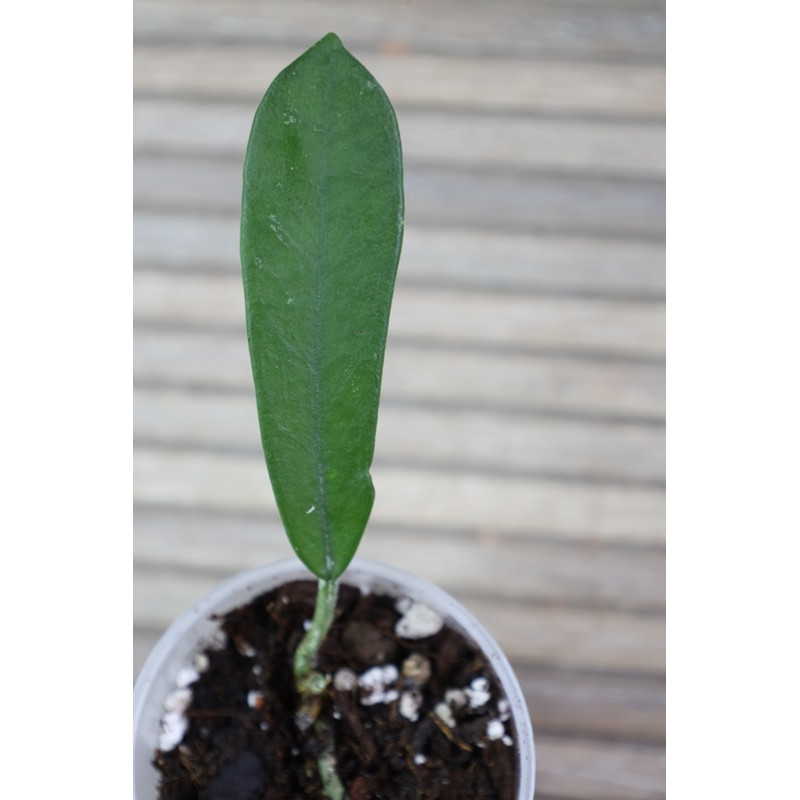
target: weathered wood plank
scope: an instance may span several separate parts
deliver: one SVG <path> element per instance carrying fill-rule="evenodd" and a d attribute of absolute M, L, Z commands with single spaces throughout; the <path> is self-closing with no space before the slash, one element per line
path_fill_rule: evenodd
<path fill-rule="evenodd" d="M 465 352 L 439 347 L 410 345 L 391 338 L 387 348 L 382 393 L 382 403 L 425 403 L 448 408 L 493 408 L 496 413 L 564 415 L 596 415 L 614 418 L 646 418 L 657 422 L 665 417 L 664 369 L 661 364 L 595 361 L 554 354 Z M 189 385 L 252 395 L 252 382 L 245 330 L 228 336 L 210 332 L 136 329 L 133 352 L 134 375 L 139 383 L 173 386 Z"/>
<path fill-rule="evenodd" d="M 470 344 L 480 347 L 488 346 L 561 348 L 588 353 L 619 354 L 660 358 L 665 353 L 665 308 L 663 303 L 563 297 L 542 297 L 504 293 L 460 292 L 446 289 L 406 287 L 399 285 L 395 294 L 390 329 L 390 336 L 433 343 Z M 225 275 L 197 275 L 189 277 L 177 274 L 139 270 L 133 278 L 135 320 L 139 322 L 229 326 L 237 329 L 244 325 L 243 297 L 240 277 Z"/>
<path fill-rule="evenodd" d="M 665 740 L 665 685 L 661 679 L 628 675 L 598 675 L 541 669 L 531 669 L 521 665 L 516 669 L 518 679 L 529 704 L 530 713 L 540 734 L 556 734 L 563 736 L 607 738 L 662 746 Z"/>
<path fill-rule="evenodd" d="M 500 289 L 521 292 L 560 293 L 584 295 L 626 295 L 663 298 L 665 290 L 665 256 L 663 243 L 607 238 L 570 238 L 442 228 L 410 227 L 405 231 L 401 264 L 398 277 L 399 284 L 436 285 L 470 288 Z M 202 271 L 240 273 L 238 218 L 234 215 L 210 218 L 202 215 L 140 211 L 134 214 L 133 254 L 137 267 L 146 269 L 150 266 L 188 272 Z"/>
<path fill-rule="evenodd" d="M 665 205 L 664 188 L 662 181 L 621 181 L 610 178 L 583 176 L 562 177 L 542 174 L 534 176 L 486 171 L 476 176 L 464 170 L 445 170 L 438 167 L 406 172 L 407 222 L 411 225 L 456 225 L 480 229 L 528 232 L 537 230 L 578 235 L 628 236 L 661 239 L 664 234 Z"/>
<path fill-rule="evenodd" d="M 497 288 L 515 291 L 548 292 L 571 294 L 662 297 L 665 291 L 664 246 L 660 243 L 624 240 L 542 237 L 520 234 L 512 236 L 464 230 L 411 228 L 405 231 L 400 279 L 402 286 L 406 280 L 478 288 Z"/>
<path fill-rule="evenodd" d="M 435 111 L 407 110 L 398 113 L 406 169 L 418 163 L 469 167 L 473 166 L 554 171 L 581 174 L 657 177 L 664 173 L 665 127 L 633 122 L 588 121 L 472 115 L 461 113 L 442 114 Z M 134 140 L 137 151 L 185 153 L 242 159 L 252 123 L 253 108 L 239 104 L 209 102 L 205 103 L 153 99 L 137 101 L 134 110 Z"/>
<path fill-rule="evenodd" d="M 492 56 L 630 61 L 659 59 L 664 57 L 664 22 L 662 2 L 567 2 L 530 4 L 524 0 L 505 0 L 488 4 L 474 0 L 427 3 L 400 3 L 383 0 L 352 0 L 343 6 L 317 0 L 307 0 L 301 4 L 287 0 L 272 0 L 267 4 L 236 1 L 152 3 L 138 0 L 134 4 L 134 30 L 137 42 L 190 42 L 195 43 L 256 42 L 268 45 L 285 45 L 289 40 L 301 47 L 309 45 L 309 32 L 336 30 L 353 49 L 427 52 L 481 57 Z"/>
<path fill-rule="evenodd" d="M 547 474 L 592 481 L 656 484 L 664 480 L 665 437 L 663 429 L 649 425 L 573 420 L 510 417 L 483 411 L 388 406 L 381 409 L 376 442 L 377 464 L 415 463 L 422 467 L 534 476 Z M 189 446 L 205 449 L 261 453 L 261 445 L 253 399 L 242 395 L 202 393 L 163 389 L 134 391 L 134 437 L 151 444 Z"/>
<path fill-rule="evenodd" d="M 372 470 L 378 492 L 372 516 L 373 523 L 389 526 L 466 528 L 479 531 L 487 537 L 506 535 L 527 536 L 543 534 L 590 542 L 624 542 L 657 545 L 664 543 L 664 490 L 658 488 L 594 484 L 564 479 L 523 478 L 417 468 L 413 469 L 376 465 Z M 134 500 L 143 504 L 172 506 L 187 509 L 199 507 L 228 512 L 276 513 L 262 455 L 210 453 L 196 450 L 170 451 L 140 446 L 134 454 Z"/>
<path fill-rule="evenodd" d="M 663 182 L 659 181 L 622 181 L 599 177 L 538 175 L 534 177 L 508 172 L 472 173 L 457 169 L 449 170 L 437 166 L 423 169 L 410 168 L 405 173 L 406 221 L 409 226 L 462 226 L 468 228 L 529 233 L 537 231 L 620 237 L 661 238 L 664 233 L 665 202 Z M 237 161 L 171 156 L 139 156 L 134 159 L 134 203 L 137 210 L 161 210 L 190 211 L 219 215 L 238 214 L 241 198 L 241 163 Z"/>
<path fill-rule="evenodd" d="M 417 529 L 405 526 L 384 526 L 371 522 L 359 549 L 359 555 L 392 564 L 424 576 L 453 594 L 486 596 L 534 603 L 651 614 L 662 614 L 665 603 L 665 555 L 661 548 L 614 546 L 531 538 L 502 538 L 467 529 Z M 201 509 L 170 509 L 136 506 L 134 512 L 133 558 L 141 567 L 195 570 L 221 578 L 253 566 L 293 555 L 277 515 L 252 516 L 204 513 Z"/>
<path fill-rule="evenodd" d="M 637 616 L 610 612 L 505 602 L 470 596 L 457 597 L 491 632 L 509 659 L 517 663 L 551 668 L 595 670 L 658 676 L 663 674 L 664 625 L 660 618 L 649 616 Z M 219 582 L 215 576 L 192 573 L 177 573 L 138 566 L 134 583 L 135 624 L 150 628 L 161 629 Z"/>
<path fill-rule="evenodd" d="M 662 800 L 665 796 L 665 752 L 663 747 L 610 742 L 599 743 L 593 740 L 577 740 L 573 738 L 558 738 L 545 735 L 535 737 L 537 761 L 536 797 L 571 800 Z"/>
<path fill-rule="evenodd" d="M 516 662 L 562 669 L 585 669 L 662 676 L 664 672 L 664 650 L 665 626 L 662 618 L 653 616 L 636 616 L 604 611 L 589 611 L 559 607 L 545 607 L 503 602 L 467 596 L 459 598 L 493 634 L 508 657 Z"/>
<path fill-rule="evenodd" d="M 665 70 L 663 66 L 576 63 L 499 58 L 482 60 L 461 56 L 393 55 L 370 53 L 368 58 L 369 68 L 387 92 L 396 107 L 419 106 L 441 110 L 470 108 L 504 112 L 589 114 L 651 119 L 663 117 L 665 110 Z M 316 39 L 312 34 L 300 47 L 227 44 L 210 47 L 138 45 L 134 53 L 134 90 L 140 96 L 183 96 L 237 99 L 255 105 L 273 78 Z"/>

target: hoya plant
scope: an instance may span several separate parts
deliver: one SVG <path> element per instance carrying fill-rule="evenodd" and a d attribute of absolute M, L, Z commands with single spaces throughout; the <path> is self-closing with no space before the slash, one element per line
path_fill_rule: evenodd
<path fill-rule="evenodd" d="M 297 722 L 303 729 L 315 726 L 326 746 L 318 762 L 328 797 L 344 796 L 336 774 L 329 731 L 317 712 L 328 678 L 315 669 L 317 653 L 334 619 L 339 579 L 351 560 L 362 537 L 375 499 L 370 469 L 373 456 L 386 337 L 403 230 L 402 154 L 397 122 L 390 101 L 377 81 L 331 32 L 278 75 L 265 94 L 255 116 L 245 157 L 241 225 L 241 253 L 248 337 L 262 443 L 279 513 L 293 549 L 319 582 L 313 620 L 296 653 L 293 672 L 301 701 Z"/>

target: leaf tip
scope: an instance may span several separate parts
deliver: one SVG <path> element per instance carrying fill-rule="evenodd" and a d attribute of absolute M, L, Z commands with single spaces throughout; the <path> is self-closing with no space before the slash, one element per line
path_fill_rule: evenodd
<path fill-rule="evenodd" d="M 330 48 L 331 49 L 346 49 L 338 35 L 334 32 L 330 32 L 317 42 L 317 46 Z"/>

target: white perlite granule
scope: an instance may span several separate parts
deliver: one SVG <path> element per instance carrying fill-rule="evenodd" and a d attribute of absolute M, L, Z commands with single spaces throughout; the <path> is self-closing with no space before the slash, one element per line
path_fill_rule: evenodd
<path fill-rule="evenodd" d="M 462 689 L 448 689 L 445 693 L 445 701 L 452 709 L 459 710 L 465 707 L 467 703 L 467 695 Z"/>
<path fill-rule="evenodd" d="M 399 597 L 395 602 L 395 608 L 401 615 L 406 613 L 410 608 L 414 602 L 410 597 Z"/>
<path fill-rule="evenodd" d="M 184 736 L 188 727 L 188 721 L 181 713 L 173 711 L 169 711 L 161 718 L 161 730 L 159 736 L 159 748 L 165 752 L 172 750 L 180 743 Z"/>
<path fill-rule="evenodd" d="M 168 695 L 165 700 L 163 706 L 166 711 L 181 714 L 188 708 L 192 700 L 192 691 L 188 688 L 181 688 L 175 690 Z"/>
<path fill-rule="evenodd" d="M 487 738 L 492 741 L 500 739 L 505 735 L 505 728 L 502 722 L 498 719 L 492 719 L 487 723 L 486 732 Z"/>
<path fill-rule="evenodd" d="M 177 674 L 175 682 L 177 687 L 182 688 L 188 687 L 191 684 L 198 680 L 200 676 L 199 672 L 195 669 L 191 667 L 183 667 Z"/>
<path fill-rule="evenodd" d="M 478 709 L 490 702 L 491 696 L 489 689 L 489 683 L 487 679 L 483 677 L 478 677 L 473 680 L 470 685 L 465 691 L 471 709 Z"/>
<path fill-rule="evenodd" d="M 194 659 L 194 666 L 198 673 L 203 673 L 208 669 L 209 665 L 209 660 L 208 656 L 204 653 L 198 653 Z"/>
<path fill-rule="evenodd" d="M 441 615 L 422 603 L 411 601 L 407 598 L 396 603 L 396 608 L 402 615 L 395 625 L 395 633 L 402 638 L 414 640 L 425 638 L 434 635 L 440 631 L 445 623 Z"/>
<path fill-rule="evenodd" d="M 164 713 L 160 721 L 160 728 L 158 744 L 159 748 L 165 752 L 172 750 L 181 742 L 189 725 L 189 720 L 183 715 L 193 700 L 193 691 L 188 687 L 200 678 L 200 670 L 187 666 L 179 670 L 175 679 L 176 688 L 167 695 L 163 703 Z M 195 656 L 195 665 L 202 667 L 204 663 Z"/>
<path fill-rule="evenodd" d="M 447 703 L 442 702 L 436 705 L 434 712 L 441 721 L 450 728 L 454 728 L 456 724 L 456 720 L 450 707 Z"/>
<path fill-rule="evenodd" d="M 358 677 L 358 685 L 362 692 L 360 702 L 364 705 L 370 705 L 393 702 L 399 698 L 399 692 L 393 687 L 399 676 L 398 668 L 393 664 L 373 667 Z"/>
<path fill-rule="evenodd" d="M 423 700 L 423 696 L 419 689 L 413 688 L 402 693 L 400 697 L 399 711 L 400 715 L 412 722 L 418 721 L 419 717 L 419 713 Z"/>
<path fill-rule="evenodd" d="M 498 708 L 499 716 L 500 720 L 505 722 L 510 719 L 510 705 L 507 699 L 503 698 L 498 701 Z"/>

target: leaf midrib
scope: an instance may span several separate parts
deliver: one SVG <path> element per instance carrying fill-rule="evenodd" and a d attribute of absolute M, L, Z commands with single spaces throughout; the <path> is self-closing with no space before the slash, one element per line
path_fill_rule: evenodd
<path fill-rule="evenodd" d="M 323 419 L 322 362 L 321 358 L 322 342 L 322 309 L 324 301 L 324 261 L 327 248 L 327 221 L 326 214 L 328 190 L 330 127 L 332 88 L 331 66 L 332 58 L 332 53 L 328 58 L 328 68 L 325 73 L 322 136 L 320 182 L 317 193 L 317 222 L 316 251 L 313 255 L 314 285 L 312 332 L 312 358 L 311 362 L 312 384 L 312 444 L 317 473 L 316 477 L 318 498 L 317 502 L 323 541 L 325 563 L 329 575 L 333 572 L 334 563 L 331 545 L 332 541 L 328 511 L 325 478 L 323 435 Z"/>

